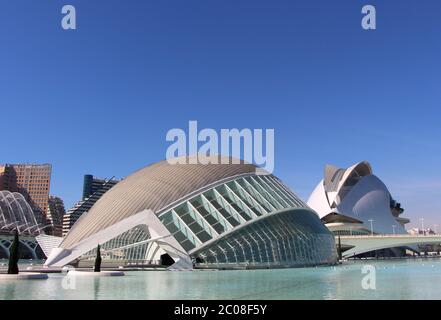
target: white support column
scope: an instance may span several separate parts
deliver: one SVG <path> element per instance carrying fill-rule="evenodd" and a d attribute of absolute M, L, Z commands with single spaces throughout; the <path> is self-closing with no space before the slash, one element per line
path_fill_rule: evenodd
<path fill-rule="evenodd" d="M 70 263 L 86 253 L 94 249 L 98 244 L 102 244 L 113 239 L 127 231 L 139 225 L 146 225 L 148 229 L 149 233 L 152 238 L 157 238 L 164 237 L 156 241 L 161 248 L 174 259 L 175 263 L 170 269 L 192 269 L 192 262 L 190 257 L 173 236 L 165 237 L 171 234 L 165 227 L 152 210 L 144 210 L 94 234 L 84 239 L 72 247 L 68 248 L 59 247 L 54 249 L 51 253 L 45 264 L 48 266 L 64 266 Z"/>

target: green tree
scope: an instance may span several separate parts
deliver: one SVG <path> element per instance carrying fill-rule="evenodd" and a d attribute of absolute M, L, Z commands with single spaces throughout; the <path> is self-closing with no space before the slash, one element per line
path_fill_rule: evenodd
<path fill-rule="evenodd" d="M 100 250 L 100 245 L 98 245 L 97 248 L 97 252 L 95 262 L 94 272 L 100 272 L 101 270 L 101 264 L 102 260 Z"/>
<path fill-rule="evenodd" d="M 9 261 L 8 270 L 8 274 L 18 274 L 19 272 L 18 264 L 19 256 L 19 237 L 18 232 L 19 231 L 15 230 L 14 239 L 10 249 Z"/>

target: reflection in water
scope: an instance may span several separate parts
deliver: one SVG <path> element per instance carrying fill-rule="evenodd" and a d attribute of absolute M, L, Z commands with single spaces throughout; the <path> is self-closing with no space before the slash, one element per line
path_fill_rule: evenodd
<path fill-rule="evenodd" d="M 93 277 L 94 279 L 93 278 L 94 286 L 94 300 L 98 300 L 99 299 L 100 289 L 100 279 L 102 278 L 98 277 Z"/>
<path fill-rule="evenodd" d="M 349 262 L 337 267 L 328 267 L 292 269 L 238 271 L 190 271 L 186 272 L 144 271 L 127 272 L 125 277 L 77 277 L 74 290 L 63 288 L 62 284 L 63 274 L 50 274 L 48 280 L 28 281 L 3 283 L 0 287 L 0 298 L 5 299 L 258 299 L 426 299 L 441 299 L 441 286 L 437 286 L 441 279 L 441 259 L 428 259 L 426 260 L 400 260 Z M 363 290 L 361 281 L 365 275 L 361 271 L 365 263 L 376 267 L 376 290 Z"/>
<path fill-rule="evenodd" d="M 4 293 L 2 296 L 3 298 L 3 300 L 9 300 L 14 299 L 15 295 L 15 289 L 16 285 L 14 281 L 5 281 L 6 283 L 4 287 L 5 288 Z"/>

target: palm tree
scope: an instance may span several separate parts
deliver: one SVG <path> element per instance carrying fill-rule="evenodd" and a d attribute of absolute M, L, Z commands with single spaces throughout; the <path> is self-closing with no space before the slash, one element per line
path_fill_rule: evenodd
<path fill-rule="evenodd" d="M 19 272 L 18 266 L 19 254 L 19 237 L 17 229 L 15 230 L 14 239 L 10 249 L 9 261 L 8 270 L 8 274 L 18 274 Z"/>
<path fill-rule="evenodd" d="M 338 255 L 339 261 L 342 260 L 342 252 L 341 243 L 341 239 L 339 235 L 338 237 Z"/>

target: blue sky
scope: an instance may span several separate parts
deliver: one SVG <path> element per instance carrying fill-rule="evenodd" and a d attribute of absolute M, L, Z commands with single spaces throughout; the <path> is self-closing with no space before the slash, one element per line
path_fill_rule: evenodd
<path fill-rule="evenodd" d="M 275 128 L 275 174 L 305 199 L 321 178 L 325 163 L 345 167 L 361 160 L 370 160 L 376 174 L 387 184 L 393 196 L 400 201 L 415 226 L 423 216 L 427 225 L 441 223 L 440 120 L 441 76 L 441 1 L 331 1 L 196 0 L 177 1 L 123 0 L 0 1 L 0 105 L 2 116 L 3 147 L 0 162 L 48 162 L 53 164 L 52 194 L 62 196 L 68 208 L 81 197 L 83 174 L 88 173 L 103 177 L 123 177 L 143 166 L 163 159 L 168 145 L 164 137 L 170 128 L 187 128 L 189 120 L 198 120 L 200 128 Z M 366 31 L 361 28 L 361 9 L 364 4 L 374 4 L 377 10 L 377 31 Z M 77 12 L 77 31 L 61 29 L 61 7 L 66 4 L 75 5 Z"/>

